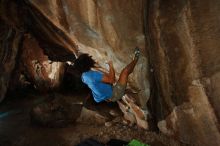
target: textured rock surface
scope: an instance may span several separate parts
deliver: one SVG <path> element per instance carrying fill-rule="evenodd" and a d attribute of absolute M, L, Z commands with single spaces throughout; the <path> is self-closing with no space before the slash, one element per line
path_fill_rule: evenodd
<path fill-rule="evenodd" d="M 44 55 L 43 50 L 38 44 L 38 43 L 35 38 L 34 39 L 31 35 L 27 35 L 24 40 L 23 45 L 21 57 L 21 61 L 20 66 L 25 74 L 28 78 L 36 87 L 38 89 L 42 91 L 47 91 L 48 89 L 52 89 L 59 86 L 60 83 L 62 79 L 62 77 L 64 70 L 64 65 L 60 62 L 54 62 L 50 61 L 46 55 Z"/>
<path fill-rule="evenodd" d="M 129 83 L 130 87 L 139 91 L 139 103 L 142 107 L 146 107 L 146 103 L 150 93 L 149 88 L 145 42 L 145 38 L 143 28 L 143 10 L 142 1 L 124 1 L 100 1 L 86 0 L 80 1 L 64 0 L 50 1 L 48 0 L 44 1 L 33 0 L 29 1 L 23 1 L 19 2 L 15 1 L 11 1 L 8 3 L 1 1 L 3 8 L 1 11 L 6 21 L 11 24 L 17 27 L 20 27 L 29 31 L 36 37 L 39 42 L 39 45 L 43 48 L 51 60 L 55 60 L 64 61 L 68 60 L 68 56 L 74 53 L 77 54 L 81 52 L 88 53 L 93 56 L 95 60 L 99 63 L 101 67 L 105 68 L 105 62 L 112 59 L 118 76 L 123 67 L 130 62 L 133 56 L 134 47 L 138 46 L 142 48 L 142 56 L 134 72 L 131 76 Z M 10 18 L 11 14 L 18 16 L 15 18 Z M 24 17 L 19 17 L 20 14 Z"/>
<path fill-rule="evenodd" d="M 179 1 L 171 0 L 167 1 L 158 0 L 154 1 L 150 1 L 149 10 L 149 29 L 150 35 L 148 35 L 151 44 L 149 45 L 151 60 L 153 64 L 155 78 L 160 96 L 154 99 L 154 109 L 156 109 L 154 112 L 157 119 L 159 121 L 158 126 L 161 131 L 180 140 L 185 143 L 199 145 L 220 145 L 219 122 L 219 106 L 217 106 L 219 102 L 219 91 L 220 83 L 218 82 L 219 78 L 219 69 L 220 62 L 219 58 L 220 50 L 220 41 L 218 36 L 220 35 L 219 24 L 220 19 L 218 15 L 220 11 L 220 4 L 218 0 L 210 1 L 199 1 L 195 0 L 189 1 Z"/>
<path fill-rule="evenodd" d="M 141 109 L 141 108 L 137 106 L 135 102 L 130 95 L 125 94 L 122 98 L 122 100 L 121 101 L 117 101 L 118 105 L 119 105 L 119 107 L 123 113 L 124 114 L 124 118 L 132 124 L 136 123 L 138 126 L 144 129 L 149 129 L 149 126 L 147 122 L 148 111 L 145 111 Z"/>
<path fill-rule="evenodd" d="M 147 62 L 145 44 L 145 39 L 143 29 L 142 12 L 143 14 L 142 1 L 126 1 L 124 0 L 120 1 L 116 0 L 110 1 L 102 1 L 84 0 L 80 1 L 64 0 L 50 1 L 48 0 L 44 1 L 32 0 L 31 3 L 32 4 L 55 25 L 66 33 L 78 46 L 79 52 L 88 53 L 99 63 L 101 67 L 105 68 L 105 62 L 112 59 L 118 76 L 123 67 L 131 61 L 133 53 L 134 47 L 137 46 L 141 47 L 143 55 L 140 60 L 134 72 L 130 78 L 130 86 L 139 91 L 139 102 L 144 108 L 149 97 L 149 87 L 147 66 Z"/>
<path fill-rule="evenodd" d="M 26 29 L 32 33 L 37 39 L 41 47 L 45 49 L 46 54 L 48 54 L 51 60 L 55 60 L 64 61 L 68 60 L 68 55 L 75 53 L 76 54 L 80 52 L 88 53 L 93 56 L 95 60 L 99 63 L 101 67 L 105 68 L 105 62 L 112 59 L 118 76 L 123 67 L 130 62 L 133 56 L 134 47 L 137 46 L 141 47 L 143 54 L 133 74 L 131 75 L 129 84 L 131 88 L 139 91 L 139 103 L 142 107 L 146 107 L 146 103 L 150 93 L 149 88 L 145 42 L 142 20 L 142 1 L 113 1 L 109 2 L 84 0 L 85 1 L 75 1 L 69 0 L 59 1 L 37 1 L 34 0 L 22 2 L 12 1 L 8 3 L 1 1 L 3 9 L 1 9 L 2 16 L 7 22 L 13 26 Z M 12 19 L 11 14 L 15 15 Z M 19 17 L 20 14 L 24 17 Z"/>
<path fill-rule="evenodd" d="M 21 44 L 22 34 L 15 30 L 11 28 L 7 24 L 1 23 L 1 20 L 0 23 L 0 102 L 4 99 L 11 77 L 14 67 L 16 63 L 16 59 L 18 51 L 20 47 L 19 45 Z"/>
<path fill-rule="evenodd" d="M 64 96 L 57 94 L 53 94 L 55 95 L 50 95 L 50 97 L 45 101 L 33 107 L 33 108 L 30 113 L 31 118 L 31 122 L 34 124 L 49 127 L 65 127 L 70 124 L 73 124 L 78 119 L 79 119 L 81 113 L 82 108 L 82 103 L 80 103 L 73 100 L 76 100 L 72 97 Z M 82 112 L 85 116 L 87 114 L 84 112 Z"/>

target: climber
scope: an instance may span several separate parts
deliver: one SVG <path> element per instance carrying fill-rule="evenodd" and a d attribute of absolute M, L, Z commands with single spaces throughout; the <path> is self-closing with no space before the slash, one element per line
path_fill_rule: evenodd
<path fill-rule="evenodd" d="M 105 73 L 101 71 L 90 70 L 93 68 L 95 69 L 95 65 L 96 63 L 92 58 L 92 57 L 87 54 L 83 54 L 78 57 L 74 62 L 74 66 L 81 74 L 81 76 L 82 82 L 86 84 L 91 90 L 93 97 L 96 102 L 100 102 L 106 100 L 114 102 L 121 99 L 125 93 L 126 85 L 127 87 L 128 78 L 129 74 L 133 72 L 135 66 L 139 58 L 140 54 L 140 50 L 137 46 L 135 49 L 134 56 L 133 60 L 124 68 L 120 74 L 119 79 L 115 85 L 115 73 L 112 61 L 108 61 L 109 69 L 109 73 Z"/>

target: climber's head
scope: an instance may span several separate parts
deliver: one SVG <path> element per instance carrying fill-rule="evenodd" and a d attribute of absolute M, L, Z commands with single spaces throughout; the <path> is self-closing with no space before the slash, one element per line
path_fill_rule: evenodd
<path fill-rule="evenodd" d="M 94 67 L 96 62 L 92 59 L 92 57 L 87 54 L 81 54 L 74 62 L 74 67 L 81 73 L 88 71 L 93 67 Z"/>

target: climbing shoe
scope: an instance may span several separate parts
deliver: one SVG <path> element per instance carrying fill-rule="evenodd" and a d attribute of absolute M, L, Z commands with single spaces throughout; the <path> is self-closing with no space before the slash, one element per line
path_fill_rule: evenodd
<path fill-rule="evenodd" d="M 135 57 L 134 55 L 134 59 L 139 59 L 140 54 L 140 50 L 137 46 L 134 51 Z"/>

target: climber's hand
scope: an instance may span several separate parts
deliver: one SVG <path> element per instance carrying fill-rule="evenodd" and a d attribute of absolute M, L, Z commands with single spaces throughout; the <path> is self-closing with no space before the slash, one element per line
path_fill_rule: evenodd
<path fill-rule="evenodd" d="M 111 61 L 110 60 L 107 64 L 111 67 L 113 67 L 113 62 Z"/>

